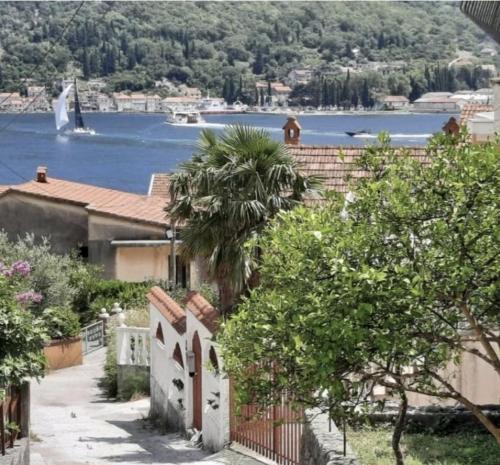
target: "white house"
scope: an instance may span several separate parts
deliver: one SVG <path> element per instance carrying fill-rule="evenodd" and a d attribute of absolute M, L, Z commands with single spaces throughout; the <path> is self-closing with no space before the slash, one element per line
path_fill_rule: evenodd
<path fill-rule="evenodd" d="M 457 104 L 454 100 L 450 98 L 453 94 L 448 92 L 431 92 L 425 94 L 421 97 L 413 102 L 413 110 L 416 112 L 458 112 L 459 108 Z"/>
<path fill-rule="evenodd" d="M 204 447 L 216 451 L 222 449 L 229 441 L 230 429 L 229 414 L 229 380 L 223 373 L 222 361 L 218 353 L 217 345 L 212 339 L 218 328 L 218 311 L 198 293 L 193 291 L 187 295 L 182 307 L 159 287 L 153 287 L 148 295 L 150 315 L 151 357 L 151 415 L 163 421 L 170 431 L 183 431 L 192 430 L 201 435 Z"/>
<path fill-rule="evenodd" d="M 407 109 L 409 106 L 409 101 L 407 97 L 400 95 L 391 95 L 385 97 L 382 101 L 384 107 L 388 110 L 398 110 Z"/>
<path fill-rule="evenodd" d="M 287 80 L 290 86 L 294 87 L 297 85 L 304 85 L 308 83 L 312 80 L 313 74 L 313 70 L 305 68 L 303 69 L 295 69 L 291 71 L 288 75 L 288 79 Z"/>

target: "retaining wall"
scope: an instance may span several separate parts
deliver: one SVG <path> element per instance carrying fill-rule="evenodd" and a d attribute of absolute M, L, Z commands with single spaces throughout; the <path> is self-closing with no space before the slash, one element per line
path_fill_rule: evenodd
<path fill-rule="evenodd" d="M 353 453 L 348 444 L 346 448 L 346 457 L 343 453 L 343 435 L 338 429 L 332 420 L 331 424 L 326 415 L 314 410 L 307 412 L 301 443 L 300 465 L 360 465 Z"/>

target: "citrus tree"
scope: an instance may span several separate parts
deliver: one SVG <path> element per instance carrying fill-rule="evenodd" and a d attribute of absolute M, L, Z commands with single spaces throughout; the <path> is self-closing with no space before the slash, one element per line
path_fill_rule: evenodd
<path fill-rule="evenodd" d="M 392 439 L 397 464 L 403 464 L 403 457 L 399 445 L 407 406 L 406 393 L 413 392 L 456 401 L 467 407 L 499 442 L 500 431 L 475 403 L 456 387 L 452 380 L 444 375 L 444 369 L 467 353 L 490 365 L 492 379 L 500 375 L 498 329 L 500 324 L 499 299 L 499 159 L 495 144 L 472 145 L 464 138 L 457 140 L 438 138 L 428 146 L 428 165 L 394 152 L 384 139 L 381 146 L 368 149 L 360 161 L 369 176 L 352 186 L 350 196 L 333 195 L 324 206 L 314 209 L 300 207 L 275 219 L 257 243 L 264 252 L 260 266 L 261 282 L 226 325 L 220 339 L 227 368 L 237 382 L 243 399 L 252 398 L 266 404 L 278 399 L 283 389 L 290 391 L 303 403 L 318 406 L 336 414 L 347 411 L 365 398 L 375 384 L 382 385 L 401 398 L 400 416 Z"/>

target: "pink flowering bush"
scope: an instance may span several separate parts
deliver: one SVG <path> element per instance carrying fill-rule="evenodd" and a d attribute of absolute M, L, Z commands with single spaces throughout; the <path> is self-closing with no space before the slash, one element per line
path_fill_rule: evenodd
<path fill-rule="evenodd" d="M 43 298 L 42 294 L 34 291 L 33 290 L 29 290 L 29 291 L 22 292 L 15 294 L 15 298 L 20 304 L 27 305 L 31 303 L 33 303 L 38 304 L 42 302 Z"/>
<path fill-rule="evenodd" d="M 29 263 L 22 261 L 15 261 L 10 267 L 0 262 L 0 386 L 17 385 L 25 381 L 29 377 L 42 377 L 44 372 L 45 360 L 42 351 L 43 344 L 48 338 L 45 322 L 36 313 L 27 310 L 31 304 L 38 304 L 42 302 L 42 295 L 32 290 L 25 290 L 31 270 Z"/>

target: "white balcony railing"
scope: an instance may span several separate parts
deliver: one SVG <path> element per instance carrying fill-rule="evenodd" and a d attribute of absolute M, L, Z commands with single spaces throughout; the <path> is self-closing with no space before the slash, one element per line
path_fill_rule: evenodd
<path fill-rule="evenodd" d="M 117 365 L 126 365 L 149 366 L 150 362 L 149 328 L 133 327 L 116 327 L 116 334 L 117 360 Z"/>

